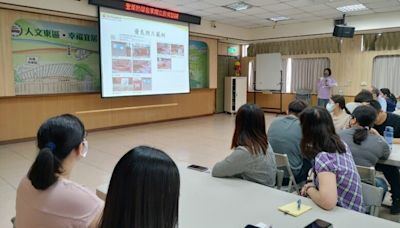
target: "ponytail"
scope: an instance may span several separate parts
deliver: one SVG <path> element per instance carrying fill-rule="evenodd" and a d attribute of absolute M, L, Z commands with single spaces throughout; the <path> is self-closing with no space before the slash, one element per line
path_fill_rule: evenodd
<path fill-rule="evenodd" d="M 61 173 L 61 163 L 57 157 L 56 158 L 50 148 L 45 147 L 41 149 L 30 169 L 28 175 L 28 177 L 34 187 L 39 190 L 45 190 L 53 184 L 59 179 L 57 174 Z"/>
<path fill-rule="evenodd" d="M 362 145 L 360 144 L 368 137 L 369 129 L 368 127 L 364 127 L 356 129 L 353 135 L 353 142 L 358 145 Z"/>
<path fill-rule="evenodd" d="M 74 149 L 78 148 L 84 139 L 86 131 L 82 122 L 75 116 L 68 114 L 64 114 L 64 115 L 53 117 L 44 122 L 40 127 L 37 133 L 37 145 L 40 150 L 28 173 L 28 178 L 36 189 L 41 190 L 45 190 L 58 181 L 58 176 L 64 172 L 62 165 L 62 163 Z"/>
<path fill-rule="evenodd" d="M 344 109 L 347 114 L 351 115 L 352 114 L 345 105 L 344 108 Z"/>
<path fill-rule="evenodd" d="M 397 103 L 397 98 L 393 95 L 395 94 L 390 93 L 389 99 L 390 98 L 396 105 Z"/>

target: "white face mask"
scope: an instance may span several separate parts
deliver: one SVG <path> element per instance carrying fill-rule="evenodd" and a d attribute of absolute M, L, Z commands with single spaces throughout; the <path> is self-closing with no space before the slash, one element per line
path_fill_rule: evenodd
<path fill-rule="evenodd" d="M 333 112 L 334 108 L 335 108 L 335 104 L 329 103 L 327 103 L 326 108 L 328 112 Z"/>
<path fill-rule="evenodd" d="M 88 142 L 85 138 L 83 142 L 82 141 L 83 145 L 83 148 L 80 154 L 81 157 L 85 158 L 87 156 L 88 150 Z"/>

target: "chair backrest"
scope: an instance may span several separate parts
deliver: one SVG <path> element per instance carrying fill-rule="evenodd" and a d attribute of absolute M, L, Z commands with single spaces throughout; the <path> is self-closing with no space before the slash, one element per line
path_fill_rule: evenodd
<path fill-rule="evenodd" d="M 287 155 L 288 154 L 284 154 L 274 153 L 275 155 L 275 159 L 277 167 L 287 167 L 289 166 L 290 168 L 290 165 Z"/>
<path fill-rule="evenodd" d="M 364 201 L 365 206 L 370 207 L 370 214 L 376 216 L 378 216 L 379 211 L 377 208 L 381 207 L 384 191 L 382 188 L 371 185 L 370 184 L 362 183 L 362 193 Z"/>
<path fill-rule="evenodd" d="M 292 191 L 292 187 L 297 191 L 299 191 L 300 190 L 295 180 L 295 178 L 292 172 L 291 168 L 287 154 L 284 154 L 274 153 L 275 155 L 275 159 L 277 168 L 284 168 L 285 172 L 287 172 L 289 175 L 289 180 L 290 178 L 289 185 L 289 191 Z"/>
<path fill-rule="evenodd" d="M 356 166 L 362 182 L 370 184 L 375 186 L 375 178 L 376 172 L 374 167 Z"/>
<path fill-rule="evenodd" d="M 284 175 L 284 171 L 279 169 L 278 169 L 276 173 L 276 185 L 277 189 L 281 189 L 283 181 Z"/>

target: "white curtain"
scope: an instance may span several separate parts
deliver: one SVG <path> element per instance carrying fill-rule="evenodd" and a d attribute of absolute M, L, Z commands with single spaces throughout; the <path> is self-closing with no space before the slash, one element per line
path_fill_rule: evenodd
<path fill-rule="evenodd" d="M 330 63 L 329 58 L 297 58 L 299 59 L 293 58 L 292 61 L 291 87 L 290 85 L 291 91 L 289 92 L 295 92 L 300 89 L 304 90 L 310 90 L 314 93 L 316 93 L 317 87 L 317 79 L 323 76 L 323 70 L 329 67 Z M 334 72 L 332 72 L 332 76 L 334 77 Z"/>
<path fill-rule="evenodd" d="M 282 61 L 282 92 L 286 92 L 286 81 L 287 69 L 287 65 L 288 59 L 287 58 L 283 58 Z"/>
<path fill-rule="evenodd" d="M 372 84 L 378 88 L 389 88 L 392 93 L 396 96 L 400 96 L 400 56 L 377 56 L 374 60 L 373 67 L 373 71 Z"/>

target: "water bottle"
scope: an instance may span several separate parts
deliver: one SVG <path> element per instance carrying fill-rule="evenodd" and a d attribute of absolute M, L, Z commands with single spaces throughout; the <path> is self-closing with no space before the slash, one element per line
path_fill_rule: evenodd
<path fill-rule="evenodd" d="M 392 145 L 394 134 L 394 130 L 392 126 L 386 126 L 385 129 L 384 133 L 384 137 L 386 141 L 389 145 L 390 149 L 392 149 Z"/>

